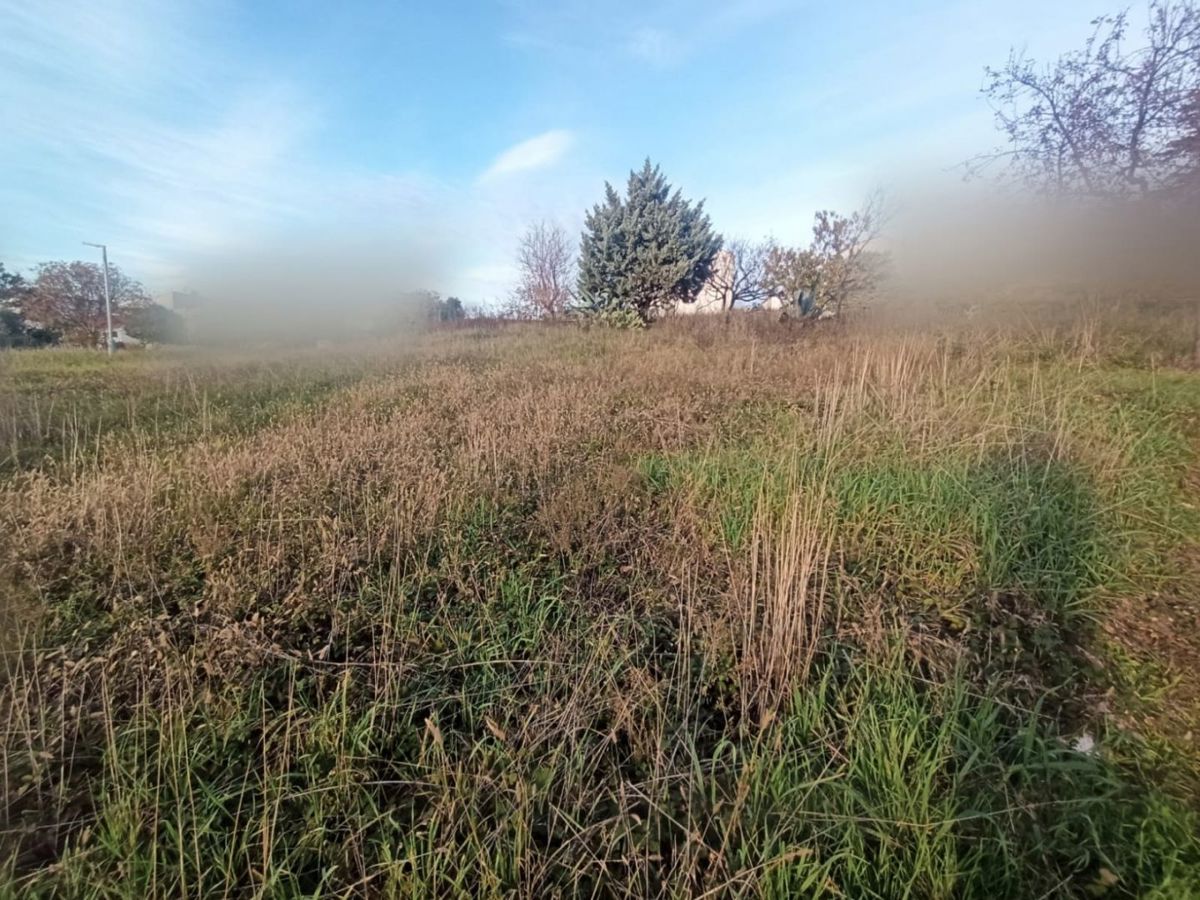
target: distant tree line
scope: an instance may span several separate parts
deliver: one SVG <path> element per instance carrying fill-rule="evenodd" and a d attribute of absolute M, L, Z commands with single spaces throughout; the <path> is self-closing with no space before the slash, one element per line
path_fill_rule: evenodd
<path fill-rule="evenodd" d="M 399 307 L 410 314 L 414 322 L 422 320 L 428 323 L 444 323 L 460 321 L 466 317 L 467 311 L 461 299 L 455 296 L 443 297 L 436 291 L 423 289 L 407 292 L 401 296 Z M 406 323 L 398 322 L 398 325 Z"/>
<path fill-rule="evenodd" d="M 520 239 L 517 258 L 518 282 L 505 311 L 513 317 L 555 319 L 570 314 L 606 324 L 638 327 L 694 302 L 703 289 L 725 310 L 767 305 L 791 315 L 841 314 L 848 299 L 869 294 L 882 272 L 882 255 L 869 251 L 882 223 L 882 200 L 876 195 L 862 209 L 847 216 L 825 210 L 816 215 L 811 244 L 796 248 L 775 242 L 726 241 L 715 231 L 702 201 L 694 204 L 670 185 L 660 168 L 647 159 L 640 170 L 631 171 L 623 194 L 606 183 L 604 200 L 587 213 L 577 257 L 564 228 L 544 221 L 531 226 Z"/>
<path fill-rule="evenodd" d="M 640 326 L 677 310 L 688 311 L 701 295 L 724 311 L 764 307 L 797 317 L 838 316 L 876 290 L 888 263 L 876 246 L 886 213 L 879 193 L 848 214 L 827 210 L 816 213 L 807 245 L 725 238 L 716 231 L 703 203 L 689 201 L 650 160 L 630 173 L 622 192 L 606 182 L 603 199 L 589 210 L 578 242 L 555 222 L 536 222 L 520 237 L 517 250 L 517 282 L 501 311 L 509 318 L 557 320 L 572 316 L 614 325 Z M 1126 11 L 1098 18 L 1084 46 L 1043 64 L 1015 50 L 1001 67 L 987 68 L 983 94 L 994 110 L 1002 145 L 965 163 L 969 175 L 990 172 L 1042 195 L 1092 202 L 1148 201 L 1200 206 L 1200 12 L 1194 0 L 1149 0 L 1146 21 L 1138 31 Z M 59 342 L 90 346 L 102 343 L 105 327 L 101 266 L 77 261 L 41 263 L 29 279 L 0 267 L 0 347 L 43 346 Z M 168 343 L 186 338 L 186 323 L 177 313 L 151 302 L 141 284 L 109 265 L 113 323 L 143 342 Z M 427 290 L 401 296 L 396 318 L 449 324 L 471 316 L 460 300 Z M 1200 362 L 1200 324 L 1195 351 Z"/>
<path fill-rule="evenodd" d="M 8 271 L 0 262 L 0 347 L 33 347 L 48 346 L 57 342 L 58 335 L 49 329 L 25 319 L 24 306 L 30 290 L 28 282 L 18 273 Z"/>
<path fill-rule="evenodd" d="M 65 345 L 85 347 L 104 347 L 107 324 L 102 267 L 94 262 L 46 262 L 36 266 L 31 279 L 0 265 L 0 348 L 26 348 Z M 152 301 L 142 285 L 110 262 L 108 272 L 114 336 L 127 336 L 145 344 L 185 344 L 190 338 L 189 320 L 176 311 Z M 469 314 L 461 299 L 455 296 L 443 297 L 436 291 L 422 290 L 399 294 L 395 299 L 394 314 L 383 325 L 385 331 L 461 321 Z"/>

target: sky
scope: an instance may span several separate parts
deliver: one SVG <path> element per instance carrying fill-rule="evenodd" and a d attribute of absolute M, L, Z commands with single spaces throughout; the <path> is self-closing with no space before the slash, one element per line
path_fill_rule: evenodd
<path fill-rule="evenodd" d="M 577 232 L 587 208 L 649 156 L 689 198 L 703 199 L 717 229 L 727 236 L 806 243 L 815 209 L 851 209 L 873 188 L 953 178 L 952 166 L 998 142 L 990 110 L 979 93 L 985 64 L 1001 65 L 1013 46 L 1045 59 L 1081 44 L 1094 17 L 1114 9 L 1106 0 L 864 0 L 851 4 L 789 0 L 458 0 L 391 2 L 280 0 L 0 0 L 0 263 L 23 270 L 42 260 L 85 257 L 82 241 L 106 242 L 112 262 L 156 292 L 190 288 L 200 269 L 227 255 L 292 245 L 315 261 L 356 250 L 421 273 L 427 287 L 483 305 L 506 295 L 515 277 L 513 257 L 520 231 L 541 218 Z"/>

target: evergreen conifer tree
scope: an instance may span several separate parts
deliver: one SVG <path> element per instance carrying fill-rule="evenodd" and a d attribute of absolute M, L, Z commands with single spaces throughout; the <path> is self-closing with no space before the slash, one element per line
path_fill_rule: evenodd
<path fill-rule="evenodd" d="M 709 276 L 714 258 L 723 241 L 714 231 L 701 202 L 693 205 L 683 198 L 679 190 L 672 190 L 661 170 L 647 159 L 642 169 L 630 173 L 625 198 L 621 198 L 611 184 L 605 184 L 605 202 L 596 205 L 587 216 L 581 245 L 579 291 L 585 309 L 598 313 L 633 311 L 645 322 L 673 307 L 677 300 L 694 297 Z"/>

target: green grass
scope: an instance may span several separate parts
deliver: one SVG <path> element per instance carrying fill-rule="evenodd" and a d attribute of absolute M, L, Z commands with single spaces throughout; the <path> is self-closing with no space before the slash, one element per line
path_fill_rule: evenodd
<path fill-rule="evenodd" d="M 216 434 L 248 433 L 321 402 L 338 389 L 352 384 L 365 375 L 363 366 L 339 357 L 331 361 L 286 359 L 281 357 L 210 359 L 196 352 L 121 353 L 111 360 L 100 351 L 54 350 L 0 355 L 0 475 L 50 464 L 68 469 L 92 463 L 105 452 L 121 453 L 132 441 L 164 449 Z"/>
<path fill-rule="evenodd" d="M 895 655 L 869 665 L 849 652 L 836 658 L 769 731 L 717 738 L 699 720 L 653 721 L 662 711 L 636 710 L 642 727 L 661 732 L 653 751 L 680 755 L 666 772 L 634 742 L 606 739 L 603 709 L 550 746 L 524 746 L 515 708 L 562 706 L 565 698 L 537 682 L 561 683 L 556 673 L 516 670 L 496 657 L 509 635 L 489 634 L 452 644 L 442 661 L 388 702 L 351 671 L 323 676 L 290 664 L 253 680 L 242 692 L 168 713 L 146 707 L 116 738 L 95 788 L 100 811 L 55 873 L 46 872 L 22 890 L 83 896 L 200 895 L 251 883 L 264 896 L 312 896 L 353 883 L 392 896 L 468 896 L 522 890 L 544 894 L 753 892 L 765 896 L 945 897 L 968 896 L 1022 897 L 1087 892 L 1115 875 L 1114 896 L 1187 896 L 1199 888 L 1195 815 L 1100 758 L 1073 753 L 1035 716 L 1023 717 L 971 692 L 961 678 L 929 687 Z M 621 665 L 599 648 L 590 663 L 618 679 Z M 545 625 L 526 624 L 529 635 L 549 641 L 554 615 L 542 611 Z"/>

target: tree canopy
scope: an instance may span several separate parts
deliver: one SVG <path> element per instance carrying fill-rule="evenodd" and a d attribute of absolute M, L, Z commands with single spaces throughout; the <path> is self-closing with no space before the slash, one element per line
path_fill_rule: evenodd
<path fill-rule="evenodd" d="M 27 347 L 46 346 L 57 342 L 59 336 L 51 330 L 31 324 L 25 317 L 24 308 L 30 293 L 30 286 L 21 274 L 8 271 L 2 262 L 0 265 L 0 347 Z"/>
<path fill-rule="evenodd" d="M 79 261 L 67 262 L 57 261 L 40 264 L 29 294 L 22 304 L 25 318 L 60 333 L 67 342 L 88 346 L 95 345 L 103 336 L 106 329 L 106 316 L 102 267 L 94 263 Z M 151 303 L 150 299 L 140 283 L 122 273 L 118 266 L 108 265 L 110 293 L 114 327 L 124 323 L 125 311 Z"/>
<path fill-rule="evenodd" d="M 703 201 L 693 204 L 669 184 L 660 169 L 647 159 L 641 171 L 631 171 L 623 199 L 609 183 L 605 184 L 605 200 L 588 212 L 582 237 L 579 270 L 579 293 L 583 306 L 600 310 L 627 309 L 646 321 L 673 307 L 677 300 L 694 297 L 709 276 L 715 256 L 723 244 L 703 208 Z"/>
<path fill-rule="evenodd" d="M 861 208 L 847 215 L 828 210 L 819 211 L 814 218 L 811 245 L 807 248 L 786 247 L 773 244 L 768 247 L 762 269 L 766 295 L 777 297 L 787 306 L 796 308 L 803 314 L 840 314 L 849 298 L 866 295 L 873 289 L 881 276 L 880 256 L 869 249 L 878 236 L 884 216 L 884 196 L 876 191 Z"/>

